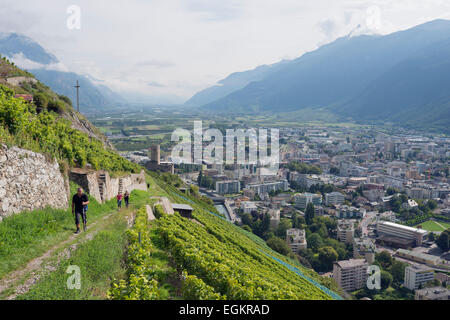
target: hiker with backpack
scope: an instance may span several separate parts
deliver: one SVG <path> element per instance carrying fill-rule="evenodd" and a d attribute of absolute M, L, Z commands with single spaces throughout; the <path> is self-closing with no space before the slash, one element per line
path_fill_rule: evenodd
<path fill-rule="evenodd" d="M 85 195 L 82 188 L 78 188 L 77 193 L 73 196 L 72 201 L 72 214 L 74 214 L 75 218 L 75 222 L 77 229 L 75 233 L 75 234 L 79 234 L 80 232 L 80 217 L 83 223 L 83 230 L 86 231 L 87 227 L 87 216 L 86 218 L 87 205 L 89 204 L 89 200 L 86 194 Z"/>

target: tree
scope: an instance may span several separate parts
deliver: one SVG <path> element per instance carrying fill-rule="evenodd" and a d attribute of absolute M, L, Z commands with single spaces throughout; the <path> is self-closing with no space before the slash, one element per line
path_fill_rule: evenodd
<path fill-rule="evenodd" d="M 308 246 L 310 249 L 316 252 L 317 252 L 318 249 L 323 246 L 323 241 L 319 234 L 313 233 L 307 240 Z"/>
<path fill-rule="evenodd" d="M 313 222 L 314 214 L 315 216 L 315 211 L 314 204 L 310 202 L 311 203 L 308 203 L 305 213 L 305 219 L 307 224 L 309 225 Z"/>
<path fill-rule="evenodd" d="M 38 93 L 34 95 L 33 98 L 35 104 L 38 109 L 43 109 L 47 107 L 48 101 L 45 95 L 41 93 Z"/>
<path fill-rule="evenodd" d="M 392 258 L 389 252 L 385 250 L 378 254 L 376 254 L 375 260 L 379 262 L 383 269 L 387 269 L 391 266 L 392 262 Z"/>
<path fill-rule="evenodd" d="M 448 229 L 443 232 L 442 232 L 436 241 L 436 243 L 441 250 L 445 252 L 449 250 L 450 248 L 450 241 L 449 237 L 450 233 L 450 229 Z"/>
<path fill-rule="evenodd" d="M 290 247 L 287 245 L 286 241 L 283 240 L 277 237 L 273 237 L 266 241 L 266 242 L 268 246 L 277 252 L 281 254 L 286 255 L 290 253 L 291 251 Z"/>
<path fill-rule="evenodd" d="M 192 196 L 197 197 L 199 196 L 199 188 L 195 185 L 191 184 L 189 187 L 189 192 Z"/>
<path fill-rule="evenodd" d="M 294 214 L 293 212 L 291 218 L 292 222 L 292 226 L 293 228 L 297 228 L 299 227 L 298 220 L 298 215 L 295 211 Z"/>
<path fill-rule="evenodd" d="M 64 104 L 61 102 L 56 100 L 52 100 L 47 103 L 47 107 L 48 111 L 51 111 L 59 114 L 63 112 L 64 110 Z"/>
<path fill-rule="evenodd" d="M 437 202 L 434 200 L 431 199 L 427 201 L 427 204 L 430 210 L 433 210 L 437 208 Z"/>
<path fill-rule="evenodd" d="M 398 213 L 400 211 L 401 205 L 402 204 L 400 200 L 397 196 L 393 196 L 389 202 L 391 207 L 393 211 Z"/>
<path fill-rule="evenodd" d="M 338 253 L 331 247 L 330 246 L 327 246 L 320 248 L 318 252 L 319 253 L 318 257 L 320 265 L 321 271 L 327 271 L 331 270 L 333 266 L 333 262 L 337 261 L 338 257 Z"/>
<path fill-rule="evenodd" d="M 244 225 L 249 225 L 247 226 L 252 227 L 253 221 L 251 215 L 249 213 L 245 213 L 241 215 L 241 220 Z"/>
<path fill-rule="evenodd" d="M 290 220 L 286 219 L 281 219 L 280 223 L 279 223 L 277 228 L 275 232 L 276 235 L 280 237 L 286 237 L 286 231 L 291 228 L 292 228 L 292 224 Z"/>
<path fill-rule="evenodd" d="M 400 283 L 404 280 L 405 270 L 407 264 L 400 261 L 394 260 L 393 259 L 392 264 L 390 270 L 389 270 L 395 282 Z"/>
<path fill-rule="evenodd" d="M 381 277 L 381 288 L 383 289 L 387 289 L 392 283 L 393 279 L 392 275 L 388 272 L 383 270 L 381 270 L 380 279 Z"/>
<path fill-rule="evenodd" d="M 336 167 L 331 167 L 329 171 L 331 173 L 329 174 L 339 175 L 340 173 L 340 169 Z"/>
<path fill-rule="evenodd" d="M 394 188 L 390 187 L 389 186 L 386 190 L 386 194 L 389 196 L 393 195 L 397 192 Z"/>
<path fill-rule="evenodd" d="M 269 230 L 270 224 L 270 216 L 269 214 L 265 214 L 262 219 L 255 231 L 255 235 L 256 234 L 261 237 Z"/>

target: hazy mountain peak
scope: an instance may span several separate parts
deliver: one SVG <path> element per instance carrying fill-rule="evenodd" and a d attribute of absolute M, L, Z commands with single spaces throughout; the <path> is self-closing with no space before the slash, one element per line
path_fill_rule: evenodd
<path fill-rule="evenodd" d="M 59 61 L 54 55 L 50 53 L 46 50 L 38 43 L 29 37 L 21 34 L 13 33 L 0 33 L 0 53 L 8 57 L 13 57 L 16 55 L 22 54 L 25 58 L 31 61 L 44 65 L 55 64 L 59 63 Z"/>

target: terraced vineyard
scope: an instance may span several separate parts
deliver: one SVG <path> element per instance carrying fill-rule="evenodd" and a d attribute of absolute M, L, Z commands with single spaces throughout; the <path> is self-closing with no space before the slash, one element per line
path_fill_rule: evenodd
<path fill-rule="evenodd" d="M 166 184 L 158 183 L 173 201 L 187 203 L 194 208 L 193 219 L 186 219 L 177 214 L 173 215 L 165 215 L 157 221 L 158 232 L 163 240 L 164 249 L 168 251 L 179 270 L 196 277 L 196 283 L 203 282 L 197 294 L 190 288 L 190 298 L 215 299 L 219 298 L 234 299 L 342 299 L 333 291 L 337 289 L 333 282 L 320 276 L 270 249 L 262 239 L 225 220 L 212 208 L 206 207 L 203 203 L 192 197 L 180 194 L 177 189 Z"/>

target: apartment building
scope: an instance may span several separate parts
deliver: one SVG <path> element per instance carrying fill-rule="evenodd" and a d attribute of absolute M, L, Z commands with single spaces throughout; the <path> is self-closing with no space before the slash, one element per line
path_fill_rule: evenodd
<path fill-rule="evenodd" d="M 338 192 L 333 192 L 325 194 L 325 205 L 329 206 L 332 205 L 338 205 L 343 204 L 345 200 L 345 196 L 342 193 Z"/>
<path fill-rule="evenodd" d="M 307 248 L 307 244 L 305 230 L 298 229 L 294 228 L 291 228 L 286 231 L 286 240 L 289 246 L 292 250 L 292 251 L 297 253 L 299 250 Z"/>
<path fill-rule="evenodd" d="M 280 209 L 269 209 L 268 213 L 270 217 L 270 227 L 273 228 L 277 228 L 280 222 L 280 213 L 281 213 Z"/>
<path fill-rule="evenodd" d="M 315 205 L 321 205 L 322 203 L 322 196 L 317 194 L 309 193 L 298 193 L 300 194 L 295 194 L 294 197 L 295 207 L 299 208 L 300 209 L 304 209 L 307 207 L 308 203 L 312 203 Z"/>
<path fill-rule="evenodd" d="M 249 201 L 242 201 L 240 204 L 240 209 L 245 213 L 251 214 L 254 211 L 258 211 L 258 209 L 255 202 Z"/>
<path fill-rule="evenodd" d="M 246 185 L 246 189 L 254 190 L 256 194 L 260 195 L 264 193 L 269 193 L 272 191 L 285 191 L 289 189 L 289 184 L 287 180 L 283 179 L 283 180 L 276 181 L 251 184 Z"/>
<path fill-rule="evenodd" d="M 354 226 L 352 221 L 345 220 L 341 220 L 338 222 L 337 231 L 337 237 L 341 242 L 348 243 L 353 243 L 354 235 Z"/>
<path fill-rule="evenodd" d="M 430 281 L 434 281 L 434 271 L 432 268 L 420 265 L 412 265 L 405 268 L 404 285 L 407 289 L 414 290 L 419 289 L 420 286 Z"/>
<path fill-rule="evenodd" d="M 354 238 L 353 243 L 353 256 L 355 259 L 358 258 L 365 258 L 366 261 L 370 264 L 372 264 L 375 259 L 375 251 L 376 247 L 374 242 L 372 239 L 368 238 Z"/>
<path fill-rule="evenodd" d="M 344 205 L 340 205 L 338 208 L 337 216 L 342 219 L 349 218 L 362 218 L 366 215 L 366 210 L 363 208 L 358 208 L 351 206 Z"/>
<path fill-rule="evenodd" d="M 236 180 L 227 180 L 225 181 L 217 181 L 216 184 L 216 191 L 217 193 L 222 195 L 227 194 L 235 194 L 240 192 L 240 181 Z"/>
<path fill-rule="evenodd" d="M 348 260 L 344 260 L 333 263 L 333 277 L 340 287 L 347 291 L 353 291 L 365 287 L 367 282 L 368 274 L 367 275 L 368 264 L 365 259 L 352 259 Z"/>

